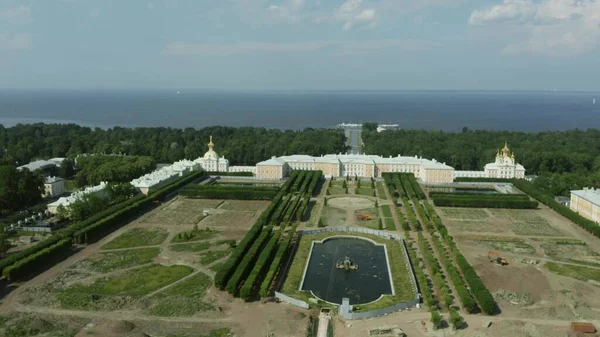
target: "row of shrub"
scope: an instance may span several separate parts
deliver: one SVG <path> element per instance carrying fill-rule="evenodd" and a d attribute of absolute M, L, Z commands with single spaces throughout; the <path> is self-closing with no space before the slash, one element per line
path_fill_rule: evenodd
<path fill-rule="evenodd" d="M 429 203 L 425 202 L 425 207 L 432 221 L 444 240 L 447 244 L 458 266 L 462 271 L 464 278 L 469 286 L 472 296 L 478 303 L 482 311 L 487 314 L 493 314 L 496 307 L 496 303 L 493 297 L 480 278 L 472 267 L 460 252 L 438 215 Z M 452 263 L 449 260 L 446 264 L 446 269 L 456 288 L 461 302 L 466 309 L 472 312 L 475 308 L 475 303 L 469 300 L 466 288 L 462 279 Z"/>
<path fill-rule="evenodd" d="M 47 265 L 47 262 L 31 262 L 32 259 L 40 259 L 40 261 L 47 261 L 43 256 L 47 255 L 65 257 L 62 253 L 63 245 L 57 244 L 64 240 L 81 244 L 87 243 L 91 241 L 88 237 L 90 232 L 92 233 L 92 238 L 99 238 L 100 233 L 104 234 L 113 230 L 116 224 L 121 224 L 124 220 L 129 219 L 131 215 L 138 214 L 152 206 L 153 202 L 164 197 L 170 192 L 192 181 L 202 177 L 204 173 L 198 172 L 194 172 L 173 182 L 148 196 L 138 195 L 113 206 L 105 210 L 82 221 L 78 222 L 58 231 L 51 237 L 29 248 L 11 255 L 0 261 L 0 270 L 5 271 L 3 270 L 12 265 L 21 263 L 21 260 L 26 260 L 29 267 L 27 274 L 31 275 L 41 270 L 40 266 Z M 13 278 L 17 275 L 24 275 L 19 273 L 13 274 Z M 46 252 L 42 255 L 38 254 L 42 251 Z M 51 249 L 50 253 L 47 249 Z"/>
<path fill-rule="evenodd" d="M 212 176 L 237 176 L 250 177 L 254 176 L 254 173 L 250 172 L 230 172 L 210 171 L 205 171 L 205 174 Z"/>
<path fill-rule="evenodd" d="M 417 242 L 422 255 L 426 263 L 429 267 L 432 282 L 435 288 L 439 290 L 441 298 L 440 299 L 440 303 L 443 303 L 445 307 L 449 307 L 452 304 L 453 300 L 450 294 L 450 290 L 445 282 L 442 277 L 442 270 L 440 265 L 438 261 L 434 256 L 431 248 L 427 240 L 420 231 L 418 234 Z"/>
<path fill-rule="evenodd" d="M 412 226 L 414 230 L 419 231 L 421 230 L 421 227 L 417 219 L 407 198 L 406 197 L 402 199 L 403 201 L 403 205 L 405 209 L 407 215 L 408 221 Z"/>
<path fill-rule="evenodd" d="M 430 220 L 425 211 L 423 208 L 422 204 L 415 198 L 413 198 L 412 201 L 414 205 L 415 210 L 420 218 L 422 223 L 428 230 L 432 230 L 434 228 L 433 227 Z"/>
<path fill-rule="evenodd" d="M 253 200 L 272 200 L 277 195 L 278 190 L 271 187 L 252 187 L 230 186 L 208 185 L 196 185 L 194 186 L 188 186 L 181 191 L 180 194 L 186 197 L 192 198 L 213 199 Z"/>
<path fill-rule="evenodd" d="M 452 259 L 447 256 L 445 249 L 442 243 L 436 235 L 432 235 L 432 239 L 435 246 L 438 252 L 438 256 L 441 262 L 444 266 L 449 277 L 454 285 L 459 299 L 462 305 L 467 312 L 471 313 L 476 309 L 476 304 L 471 294 L 465 285 L 464 281 L 457 270 L 452 261 Z"/>
<path fill-rule="evenodd" d="M 279 269 L 283 259 L 288 251 L 290 244 L 294 237 L 298 224 L 297 222 L 291 229 L 284 240 L 279 246 L 272 262 L 269 268 L 267 273 L 262 282 L 260 289 L 260 296 L 264 297 L 268 296 L 271 288 L 271 285 Z"/>
<path fill-rule="evenodd" d="M 417 197 L 421 200 L 425 200 L 426 198 L 425 194 L 421 188 L 420 185 L 416 179 L 416 177 L 411 173 L 405 173 L 404 175 L 407 177 Z"/>
<path fill-rule="evenodd" d="M 226 289 L 231 295 L 236 295 L 240 286 L 243 282 L 253 266 L 255 261 L 264 245 L 270 237 L 273 228 L 269 226 L 262 229 L 260 234 L 258 237 L 244 256 L 227 283 Z"/>
<path fill-rule="evenodd" d="M 399 198 L 404 198 L 408 196 L 402 185 L 401 180 L 399 174 L 396 174 L 392 175 L 394 187 L 398 194 Z"/>
<path fill-rule="evenodd" d="M 476 298 L 479 305 L 483 312 L 489 315 L 494 313 L 496 307 L 496 303 L 492 295 L 476 272 L 460 252 L 456 249 L 454 253 L 456 262 L 461 269 L 473 295 Z"/>
<path fill-rule="evenodd" d="M 280 211 L 281 205 L 289 201 L 287 193 L 289 192 L 298 175 L 298 171 L 292 171 L 290 176 L 281 187 L 279 192 L 250 229 L 216 274 L 214 280 L 215 286 L 221 290 L 225 289 L 230 279 L 236 268 L 261 232 L 262 228 L 268 223 L 274 221 L 276 211 Z"/>
<path fill-rule="evenodd" d="M 260 281 L 260 279 L 269 268 L 270 266 L 271 259 L 278 246 L 278 242 L 282 231 L 278 231 L 276 234 L 272 235 L 270 239 L 258 257 L 248 277 L 240 290 L 240 297 L 247 302 L 251 300 L 256 293 L 256 287 Z"/>
<path fill-rule="evenodd" d="M 491 208 L 525 209 L 538 209 L 538 202 L 531 200 L 509 199 L 499 199 L 480 197 L 473 197 L 469 198 L 450 196 L 432 196 L 433 201 L 436 206 L 459 207 Z"/>
<path fill-rule="evenodd" d="M 430 198 L 441 197 L 449 197 L 467 199 L 479 198 L 483 199 L 500 200 L 530 200 L 529 196 L 525 194 L 473 194 L 463 193 L 441 192 L 430 192 Z"/>
<path fill-rule="evenodd" d="M 2 276 L 10 280 L 12 280 L 26 276 L 44 270 L 50 265 L 57 261 L 59 261 L 70 254 L 72 245 L 72 240 L 69 238 L 65 238 L 50 246 L 38 251 L 33 254 L 28 256 L 5 268 L 2 273 Z"/>
<path fill-rule="evenodd" d="M 527 181 L 519 179 L 515 179 L 511 181 L 515 186 L 532 197 L 543 203 L 558 213 L 562 215 L 595 236 L 600 238 L 600 227 L 597 223 L 585 218 L 567 207 L 555 201 L 553 197 L 535 188 L 533 184 Z"/>
<path fill-rule="evenodd" d="M 395 192 L 396 186 L 394 182 L 393 177 L 391 173 L 382 173 L 382 175 L 385 184 L 391 197 L 393 198 L 398 196 L 399 195 Z"/>
<path fill-rule="evenodd" d="M 459 177 L 454 180 L 457 182 L 511 182 L 511 179 L 499 178 L 481 178 L 463 177 Z"/>
<path fill-rule="evenodd" d="M 430 311 L 436 310 L 436 300 L 434 295 L 430 287 L 429 288 L 429 283 L 423 269 L 418 266 L 413 270 L 415 270 L 416 276 L 423 302 L 425 303 Z M 412 247 L 409 250 L 409 254 L 412 261 L 417 261 L 417 256 Z"/>

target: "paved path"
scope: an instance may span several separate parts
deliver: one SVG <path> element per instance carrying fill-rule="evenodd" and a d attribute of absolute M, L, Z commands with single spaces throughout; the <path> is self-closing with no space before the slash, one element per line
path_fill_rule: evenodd
<path fill-rule="evenodd" d="M 330 318 L 329 314 L 324 313 L 320 313 L 319 318 L 319 323 L 318 328 L 317 337 L 327 337 L 328 327 L 330 322 Z"/>

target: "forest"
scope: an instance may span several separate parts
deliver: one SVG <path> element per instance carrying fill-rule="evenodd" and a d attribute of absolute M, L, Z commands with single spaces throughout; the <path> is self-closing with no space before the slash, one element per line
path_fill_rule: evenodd
<path fill-rule="evenodd" d="M 126 156 L 104 155 L 94 155 L 92 156 L 82 156 L 77 158 L 77 168 L 79 169 L 75 177 L 75 181 L 78 187 L 89 186 L 96 185 L 104 181 L 111 182 L 128 182 L 143 175 L 152 171 L 156 168 L 156 164 L 153 158 L 148 156 Z"/>
<path fill-rule="evenodd" d="M 183 159 L 195 159 L 203 155 L 207 150 L 207 144 L 212 134 L 215 145 L 215 151 L 229 160 L 230 165 L 254 165 L 258 162 L 274 156 L 293 154 L 306 154 L 318 156 L 322 154 L 346 152 L 344 133 L 340 130 L 326 129 L 282 130 L 251 127 L 233 128 L 235 127 L 213 126 L 200 129 L 188 128 L 184 129 L 164 128 L 127 128 L 117 127 L 109 129 L 91 128 L 70 124 L 21 124 L 8 128 L 0 125 L 0 148 L 5 149 L 0 155 L 0 159 L 6 159 L 21 165 L 38 158 L 71 157 L 84 153 L 109 154 L 122 154 L 151 157 L 158 163 L 170 163 Z"/>
<path fill-rule="evenodd" d="M 583 130 L 554 131 L 531 133 L 504 131 L 470 130 L 464 127 L 462 132 L 454 133 L 431 130 L 406 130 L 375 132 L 372 123 L 369 123 L 367 128 L 363 128 L 362 136 L 365 152 L 384 156 L 417 155 L 444 162 L 458 170 L 483 170 L 484 165 L 494 161 L 498 149 L 503 147 L 506 141 L 511 151 L 515 153 L 516 161 L 525 167 L 527 175 L 539 175 L 534 181 L 535 186 L 553 195 L 569 195 L 569 190 L 590 186 L 598 186 L 600 182 L 600 131 L 595 129 Z"/>
<path fill-rule="evenodd" d="M 6 164 L 0 164 L 0 217 L 19 209 L 36 204 L 42 199 L 42 195 L 44 191 L 44 177 L 36 172 L 31 172 L 28 170 L 17 170 L 15 165 Z"/>

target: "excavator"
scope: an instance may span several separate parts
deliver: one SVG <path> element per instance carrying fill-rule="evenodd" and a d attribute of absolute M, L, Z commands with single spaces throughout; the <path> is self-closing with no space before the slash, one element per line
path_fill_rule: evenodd
<path fill-rule="evenodd" d="M 507 260 L 501 257 L 498 251 L 488 251 L 488 257 L 490 261 L 490 262 L 494 262 L 499 265 L 503 266 L 508 265 L 508 264 Z"/>

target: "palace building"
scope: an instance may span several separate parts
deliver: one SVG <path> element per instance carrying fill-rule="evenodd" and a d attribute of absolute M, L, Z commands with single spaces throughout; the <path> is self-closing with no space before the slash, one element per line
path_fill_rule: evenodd
<path fill-rule="evenodd" d="M 511 179 L 515 178 L 520 179 L 525 179 L 525 168 L 516 162 L 514 153 L 509 150 L 507 143 L 506 142 L 503 149 L 497 151 L 495 162 L 486 164 L 483 171 L 454 171 L 454 177 L 457 178 L 465 177 L 474 178 L 496 178 Z"/>
<path fill-rule="evenodd" d="M 343 177 L 381 177 L 381 174 L 386 172 L 413 173 L 417 179 L 427 182 L 433 182 L 444 183 L 453 181 L 454 169 L 444 163 L 439 162 L 434 159 L 430 160 L 419 157 L 401 156 L 385 158 L 377 155 L 356 154 L 330 154 L 319 157 L 315 157 L 307 155 L 296 155 L 275 157 L 256 164 L 256 177 L 264 179 L 281 179 L 287 177 L 292 170 L 321 170 L 325 176 L 330 178 Z"/>
<path fill-rule="evenodd" d="M 212 172 L 229 172 L 229 161 L 224 158 L 220 158 L 217 152 L 214 151 L 214 147 L 215 145 L 212 140 L 212 135 L 210 138 L 208 145 L 209 150 L 204 154 L 204 156 L 197 159 L 194 162 L 198 164 L 202 170 Z"/>

